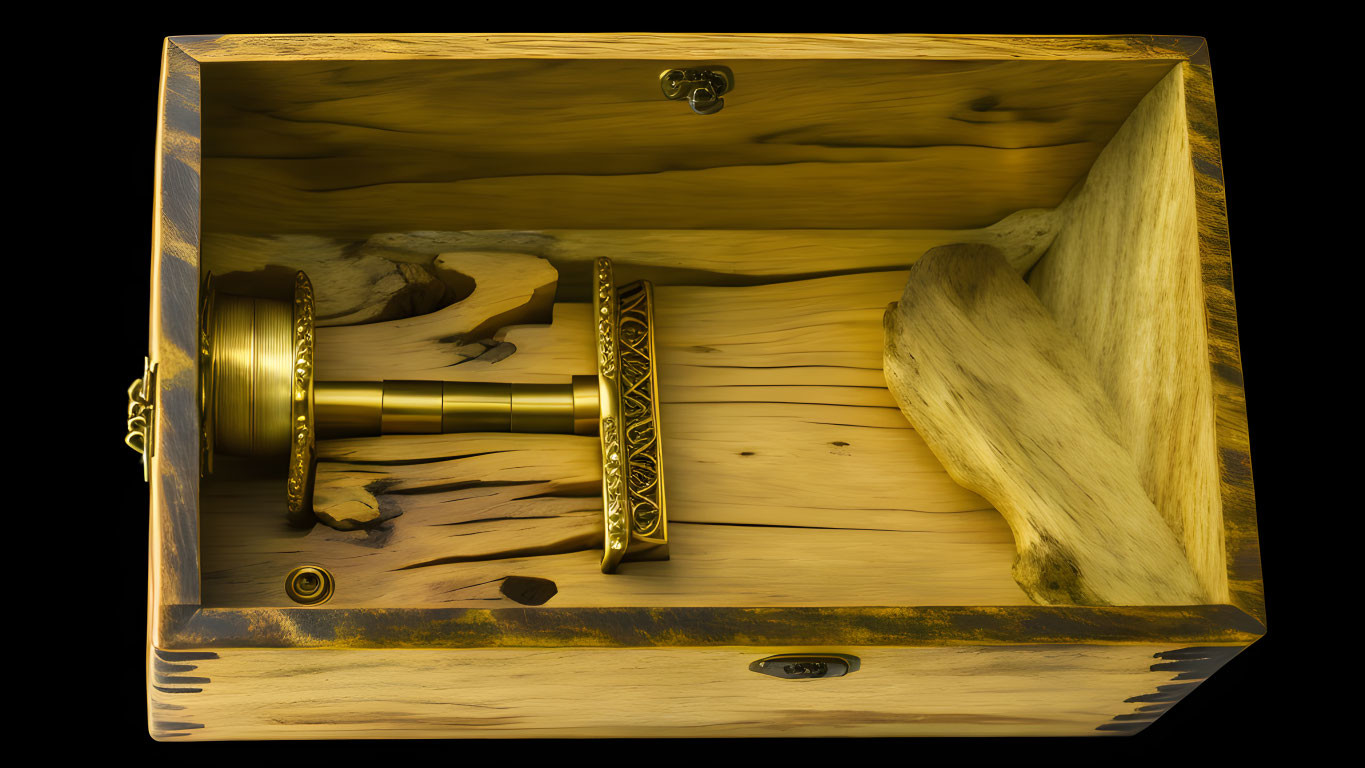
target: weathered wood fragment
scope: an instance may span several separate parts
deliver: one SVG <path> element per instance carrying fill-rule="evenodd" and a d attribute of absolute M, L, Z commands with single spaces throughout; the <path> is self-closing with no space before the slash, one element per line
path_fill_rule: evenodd
<path fill-rule="evenodd" d="M 996 250 L 979 244 L 934 248 L 912 267 L 901 299 L 886 310 L 885 374 L 891 391 L 903 411 L 956 481 L 988 499 L 1011 524 L 1018 552 L 1013 575 L 1024 591 L 1040 603 L 1112 605 L 1195 604 L 1206 600 L 1178 541 L 1145 493 L 1136 463 L 1123 441 L 1119 418 L 1091 363 L 1072 336 L 1058 327 L 1034 294 Z"/>

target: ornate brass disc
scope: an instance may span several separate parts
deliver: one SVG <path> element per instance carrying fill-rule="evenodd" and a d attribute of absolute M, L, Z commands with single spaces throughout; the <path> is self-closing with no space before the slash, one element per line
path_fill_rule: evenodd
<path fill-rule="evenodd" d="M 290 404 L 291 434 L 289 469 L 287 484 L 287 518 L 296 525 L 311 525 L 314 521 L 312 506 L 314 471 L 316 460 L 313 400 L 314 372 L 314 302 L 312 285 L 306 274 L 301 271 L 296 274 L 293 307 L 293 367 Z"/>

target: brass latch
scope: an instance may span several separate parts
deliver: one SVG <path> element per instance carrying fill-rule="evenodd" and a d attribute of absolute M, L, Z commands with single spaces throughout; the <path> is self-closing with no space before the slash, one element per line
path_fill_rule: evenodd
<path fill-rule="evenodd" d="M 734 89 L 734 73 L 727 67 L 713 67 L 706 69 L 669 69 L 660 75 L 661 88 L 665 97 L 670 100 L 687 100 L 692 110 L 698 115 L 709 115 L 720 111 L 724 106 L 723 96 Z"/>
<path fill-rule="evenodd" d="M 155 390 L 156 366 L 150 363 L 150 358 L 144 358 L 144 373 L 142 377 L 134 381 L 128 390 L 127 432 L 124 443 L 142 455 L 144 481 L 149 481 L 149 460 L 155 450 Z"/>

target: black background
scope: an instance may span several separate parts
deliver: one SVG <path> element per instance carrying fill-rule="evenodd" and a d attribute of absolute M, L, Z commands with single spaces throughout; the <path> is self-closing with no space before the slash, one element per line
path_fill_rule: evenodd
<path fill-rule="evenodd" d="M 161 10 L 156 19 L 110 18 L 107 27 L 39 36 L 32 54 L 53 83 L 20 109 L 23 133 L 54 151 L 30 155 L 26 139 L 8 143 L 16 161 L 36 161 L 33 192 L 20 187 L 14 211 L 53 216 L 38 243 L 9 260 L 32 259 L 39 287 L 13 300 L 11 339 L 28 339 L 30 361 L 11 370 L 26 392 L 56 390 L 64 405 L 58 430 L 46 397 L 14 399 L 23 417 L 35 418 L 43 438 L 20 448 L 27 466 L 44 465 L 58 494 L 35 494 L 27 482 L 14 490 L 41 508 L 41 517 L 24 520 L 16 548 L 24 566 L 14 583 L 48 617 L 23 645 L 44 650 L 34 687 L 62 709 L 52 743 L 165 759 L 208 761 L 271 758 L 307 761 L 350 757 L 397 766 L 410 759 L 448 762 L 603 760 L 618 764 L 697 759 L 794 760 L 968 764 L 988 762 L 1232 764 L 1269 757 L 1273 742 L 1316 743 L 1318 733 L 1339 729 L 1312 687 L 1323 682 L 1324 649 L 1313 656 L 1298 638 L 1326 631 L 1306 599 L 1308 559 L 1290 539 L 1301 509 L 1311 508 L 1293 463 L 1306 448 L 1291 387 L 1308 361 L 1292 335 L 1305 310 L 1289 311 L 1285 251 L 1286 205 L 1302 197 L 1295 171 L 1303 156 L 1285 150 L 1310 100 L 1282 55 L 1268 55 L 1267 38 L 1277 39 L 1276 51 L 1299 50 L 1292 20 L 1278 19 L 1279 28 L 1244 29 L 1235 16 L 1095 17 L 1047 23 L 1030 20 L 1007 26 L 984 9 L 947 24 L 907 11 L 899 22 L 881 13 L 821 30 L 809 21 L 831 18 L 827 6 L 793 24 L 792 8 L 746 18 L 749 29 L 862 32 L 919 31 L 1015 34 L 1150 33 L 1204 36 L 1209 40 L 1222 143 L 1270 631 L 1139 736 L 1128 739 L 734 740 L 608 745 L 586 742 L 428 742 L 157 744 L 147 736 L 144 685 L 147 492 L 136 457 L 121 444 L 127 384 L 139 374 L 147 348 L 148 286 L 157 90 L 163 36 L 228 31 L 381 31 L 387 29 L 494 29 L 676 31 L 707 29 L 735 17 L 735 8 L 679 6 L 638 24 L 585 24 L 542 13 L 446 17 L 444 25 L 419 12 L 387 24 L 366 18 L 347 28 L 318 18 L 268 15 L 225 23 Z M 68 549 L 73 538 L 86 547 L 79 559 Z M 72 311 L 45 312 L 59 300 Z"/>

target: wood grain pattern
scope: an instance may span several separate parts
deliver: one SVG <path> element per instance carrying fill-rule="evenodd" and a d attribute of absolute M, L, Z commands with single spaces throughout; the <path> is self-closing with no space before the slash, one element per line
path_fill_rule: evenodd
<path fill-rule="evenodd" d="M 377 233 L 362 240 L 299 235 L 255 236 L 208 233 L 203 246 L 204 267 L 218 276 L 220 289 L 233 280 L 261 295 L 271 290 L 268 275 L 285 275 L 273 292 L 284 295 L 296 270 L 306 270 L 318 287 L 319 312 L 330 326 L 379 320 L 403 291 L 426 284 L 412 277 L 410 268 L 422 268 L 441 278 L 433 263 L 438 255 L 463 251 L 529 255 L 544 258 L 558 271 L 557 300 L 579 302 L 591 300 L 591 261 L 599 256 L 610 257 L 621 285 L 645 278 L 657 285 L 749 285 L 871 271 L 902 269 L 930 247 L 959 242 L 987 242 L 1000 250 L 1024 274 L 1048 248 L 1059 224 L 1054 209 L 1031 209 L 1017 212 L 985 228 L 965 230 L 713 230 L 691 229 L 639 230 L 492 230 Z M 408 316 L 429 313 L 428 305 L 404 304 Z"/>
<path fill-rule="evenodd" d="M 1224 661 L 1236 648 L 1174 648 L 1170 645 L 896 648 L 849 645 L 819 649 L 859 656 L 860 670 L 840 678 L 796 682 L 748 672 L 750 661 L 793 648 L 583 649 L 550 653 L 536 649 L 357 651 L 296 650 L 289 653 L 242 649 L 180 655 L 162 653 L 163 684 L 153 695 L 152 734 L 161 740 L 332 738 L 599 737 L 1094 735 L 1136 732 L 1210 673 L 1208 660 Z"/>
<path fill-rule="evenodd" d="M 200 597 L 198 550 L 199 430 L 197 395 L 199 253 L 200 131 L 200 67 L 177 47 L 168 43 L 163 51 L 154 194 L 149 357 L 157 367 L 155 451 L 150 466 L 151 513 L 149 555 L 151 605 L 198 605 Z M 164 633 L 155 611 L 149 630 L 154 640 Z"/>
<path fill-rule="evenodd" d="M 1059 212 L 1065 222 L 1051 248 L 1030 275 L 1029 283 L 1052 316 L 1079 342 L 1119 416 L 1121 441 L 1136 460 L 1145 490 L 1180 541 L 1209 601 L 1228 601 L 1213 399 L 1189 139 L 1184 105 L 1182 69 L 1175 69 L 1145 97 Z"/>
<path fill-rule="evenodd" d="M 1082 175 L 1139 98 L 1172 67 L 1171 61 L 736 61 L 738 84 L 723 112 L 702 118 L 660 96 L 658 62 L 643 60 L 520 60 L 245 62 L 208 67 L 205 227 L 208 232 L 366 237 L 376 232 L 450 229 L 770 228 L 978 228 L 1021 209 L 1055 206 Z"/>
<path fill-rule="evenodd" d="M 1265 620 L 1265 608 L 1244 388 L 1237 324 L 1225 193 L 1211 73 L 1208 63 L 1194 60 L 1182 65 L 1184 104 L 1194 181 L 1194 201 L 1197 218 L 1198 243 L 1214 407 L 1224 550 L 1227 567 L 1227 586 L 1231 602 L 1259 619 Z"/>
<path fill-rule="evenodd" d="M 1042 604 L 1194 604 L 1206 601 L 1181 547 L 1145 493 L 1135 461 L 1123 443 L 1119 417 L 1079 345 L 1064 332 L 1000 254 L 987 245 L 936 247 L 913 266 L 900 300 L 886 310 L 884 374 L 898 404 L 956 481 L 989 499 L 1010 524 L 1019 554 L 1012 571 L 1023 590 Z"/>
<path fill-rule="evenodd" d="M 1038 36 L 977 35 L 654 33 L 495 33 L 491 34 L 308 34 L 176 36 L 169 41 L 200 62 L 404 60 L 437 59 L 609 59 L 632 58 L 681 60 L 689 63 L 718 58 L 801 59 L 905 59 L 980 60 L 1025 59 L 1072 61 L 1167 59 L 1208 62 L 1203 38 L 1186 36 L 1117 35 Z"/>

